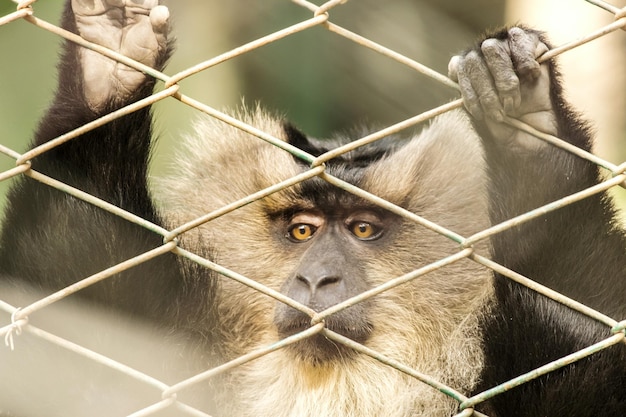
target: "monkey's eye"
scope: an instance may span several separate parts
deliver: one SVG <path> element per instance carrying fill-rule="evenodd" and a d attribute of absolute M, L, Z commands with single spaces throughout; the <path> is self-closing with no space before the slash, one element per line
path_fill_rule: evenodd
<path fill-rule="evenodd" d="M 348 228 L 353 235 L 359 239 L 366 240 L 370 240 L 378 238 L 381 234 L 381 230 L 377 227 L 370 223 L 361 221 L 357 221 L 349 224 Z"/>
<path fill-rule="evenodd" d="M 317 230 L 317 227 L 309 224 L 299 223 L 290 226 L 287 236 L 293 241 L 298 242 L 303 242 L 309 240 Z"/>

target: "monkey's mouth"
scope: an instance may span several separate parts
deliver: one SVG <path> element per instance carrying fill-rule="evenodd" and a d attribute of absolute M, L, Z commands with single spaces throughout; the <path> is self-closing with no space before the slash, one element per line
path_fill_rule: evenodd
<path fill-rule="evenodd" d="M 337 341 L 331 339 L 322 333 L 318 333 L 291 345 L 287 348 L 299 359 L 314 365 L 318 365 L 340 359 L 347 359 L 357 354 L 355 350 Z M 361 344 L 365 343 L 373 331 L 373 325 L 363 316 L 354 315 L 353 312 L 342 311 L 331 316 L 325 320 L 326 328 Z M 277 314 L 276 324 L 280 337 L 286 337 L 291 336 L 311 328 L 311 321 L 309 317 L 298 311 L 291 309 L 290 314 Z"/>

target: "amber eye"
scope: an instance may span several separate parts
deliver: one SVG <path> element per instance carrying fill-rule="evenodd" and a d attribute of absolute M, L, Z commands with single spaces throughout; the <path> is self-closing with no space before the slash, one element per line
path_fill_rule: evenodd
<path fill-rule="evenodd" d="M 376 227 L 369 223 L 365 222 L 355 222 L 349 225 L 350 230 L 358 239 L 371 239 L 376 237 L 379 233 Z"/>
<path fill-rule="evenodd" d="M 311 238 L 317 229 L 314 225 L 300 223 L 299 224 L 295 224 L 290 227 L 288 231 L 288 237 L 294 241 L 298 242 L 302 242 L 307 240 Z"/>

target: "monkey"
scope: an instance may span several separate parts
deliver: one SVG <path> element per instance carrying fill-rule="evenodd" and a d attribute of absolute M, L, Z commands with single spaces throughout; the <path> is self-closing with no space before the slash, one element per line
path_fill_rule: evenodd
<path fill-rule="evenodd" d="M 624 317 L 625 236 L 615 223 L 615 211 L 607 194 L 597 194 L 501 232 L 469 249 L 414 220 L 418 216 L 465 237 L 598 183 L 600 176 L 596 166 L 504 123 L 505 114 L 590 151 L 592 131 L 566 101 L 555 60 L 537 61 L 551 47 L 544 34 L 518 25 L 486 34 L 477 44 L 451 60 L 450 77 L 458 82 L 466 109 L 445 113 L 410 138 L 393 136 L 330 159 L 319 173 L 176 235 L 176 248 L 78 292 L 85 299 L 187 334 L 191 348 L 206 352 L 205 368 L 215 367 L 254 351 L 289 339 L 289 344 L 226 372 L 213 381 L 205 395 L 212 396 L 210 414 L 220 416 L 451 416 L 460 412 L 458 401 L 364 352 L 360 346 L 429 376 L 469 397 L 610 336 L 610 328 L 485 267 L 471 257 L 490 254 L 494 261 L 618 320 Z M 106 201 L 169 231 L 232 203 L 314 169 L 309 158 L 301 158 L 236 128 L 207 117 L 196 121 L 195 134 L 183 140 L 173 160 L 174 171 L 150 192 L 146 175 L 152 147 L 151 108 L 144 107 L 35 157 L 31 168 Z M 26 177 L 12 187 L 0 237 L 0 277 L 14 287 L 24 282 L 53 292 L 81 279 L 163 245 L 163 236 Z M 626 411 L 626 348 L 621 343 L 475 405 L 475 410 L 490 416 L 622 416 Z M 59 83 L 55 98 L 35 132 L 34 147 L 151 94 L 155 79 L 67 41 L 59 64 Z M 66 1 L 62 27 L 162 71 L 172 51 L 167 9 L 154 0 L 125 5 L 116 1 Z M 258 107 L 236 115 L 247 124 L 314 158 L 355 139 L 347 134 L 324 140 L 308 137 L 288 122 Z M 263 295 L 245 279 L 234 280 L 180 255 L 185 251 L 269 289 Z M 342 182 L 392 203 L 396 209 L 376 204 Z M 346 307 L 315 323 L 314 316 L 340 304 Z M 355 304 L 349 301 L 387 285 L 386 289 Z M 444 267 L 430 271 L 430 264 L 448 258 Z M 292 339 L 306 331 L 313 332 L 301 340 Z M 407 282 L 389 285 L 399 276 Z"/>

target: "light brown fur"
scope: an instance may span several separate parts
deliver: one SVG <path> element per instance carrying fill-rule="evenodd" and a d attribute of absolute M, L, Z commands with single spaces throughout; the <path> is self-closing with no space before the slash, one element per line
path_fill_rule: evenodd
<path fill-rule="evenodd" d="M 314 365 L 297 358 L 289 349 L 282 349 L 235 369 L 219 382 L 218 402 L 225 416 L 389 416 L 406 417 L 416 415 L 450 416 L 458 404 L 432 388 L 368 356 L 359 354 L 325 364 Z M 473 387 L 482 364 L 481 343 L 477 328 L 478 320 L 491 296 L 490 273 L 468 260 L 463 260 L 383 293 L 374 298 L 369 307 L 374 330 L 365 345 L 466 393 Z M 469 235 L 488 225 L 480 144 L 462 112 L 444 116 L 398 151 L 371 165 L 364 176 L 364 189 L 463 235 Z M 174 227 L 304 171 L 288 153 L 225 124 L 207 119 L 197 123 L 197 135 L 186 140 L 186 147 L 172 176 L 160 186 Z M 284 238 L 273 227 L 267 212 L 301 203 L 297 185 L 195 228 L 181 238 L 183 248 L 190 242 L 212 242 L 218 263 L 278 291 L 297 265 L 298 253 L 287 250 Z M 218 327 L 222 332 L 218 348 L 222 362 L 281 340 L 272 321 L 277 301 L 222 276 L 218 299 Z M 364 254 L 362 261 L 367 264 L 367 282 L 371 288 L 458 251 L 459 245 L 423 227 L 404 220 L 396 243 L 382 252 Z M 285 139 L 281 122 L 258 109 L 242 115 L 246 122 L 281 139 Z"/>

